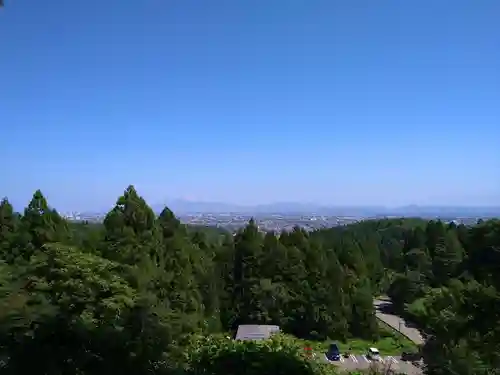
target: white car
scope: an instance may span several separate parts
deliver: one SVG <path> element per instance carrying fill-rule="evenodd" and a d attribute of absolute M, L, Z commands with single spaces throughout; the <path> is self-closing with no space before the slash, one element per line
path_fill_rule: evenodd
<path fill-rule="evenodd" d="M 370 360 L 379 362 L 382 361 L 378 348 L 373 348 L 369 348 L 367 355 L 367 356 Z"/>

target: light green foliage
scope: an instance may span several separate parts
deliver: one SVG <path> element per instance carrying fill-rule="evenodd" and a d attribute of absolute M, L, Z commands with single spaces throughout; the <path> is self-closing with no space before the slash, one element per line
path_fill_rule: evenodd
<path fill-rule="evenodd" d="M 115 320 L 120 316 L 120 312 L 135 305 L 136 293 L 119 274 L 123 274 L 124 267 L 119 264 L 88 253 L 83 253 L 70 247 L 55 245 L 46 245 L 43 251 L 34 254 L 21 277 L 26 279 L 28 284 L 26 290 L 33 296 L 42 296 L 48 300 L 62 312 L 78 316 L 87 324 L 97 325 L 104 320 Z"/>
<path fill-rule="evenodd" d="M 303 375 L 326 375 L 335 373 L 334 367 L 330 365 L 324 365 L 317 361 L 307 357 L 304 348 L 297 341 L 282 335 L 277 335 L 268 340 L 258 341 L 237 341 L 220 337 L 201 337 L 193 342 L 189 350 L 188 362 L 189 366 L 187 374 L 221 375 L 288 375 L 292 374 Z"/>
<path fill-rule="evenodd" d="M 119 274 L 119 265 L 91 254 L 87 254 L 61 245 L 46 245 L 43 249 L 34 253 L 26 265 L 15 269 L 11 267 L 10 280 L 4 291 L 2 322 L 3 338 L 10 354 L 8 371 L 23 373 L 32 365 L 26 358 L 39 363 L 40 369 L 46 371 L 54 366 L 65 356 L 72 359 L 75 371 L 100 352 L 96 340 L 106 332 L 109 338 L 119 336 L 127 323 L 123 313 L 135 305 L 136 293 Z"/>

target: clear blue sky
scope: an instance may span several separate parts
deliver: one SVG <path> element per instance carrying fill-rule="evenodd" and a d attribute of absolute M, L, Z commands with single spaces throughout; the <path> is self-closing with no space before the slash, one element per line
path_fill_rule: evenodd
<path fill-rule="evenodd" d="M 99 0 L 7 0 L 0 12 L 0 111 L 2 176 L 0 182 L 0 195 L 8 195 L 17 206 L 27 202 L 35 188 L 41 188 L 53 206 L 62 210 L 109 207 L 128 184 L 134 184 L 151 204 L 174 198 L 250 204 L 280 201 L 312 202 L 341 205 L 385 205 L 424 204 L 457 205 L 500 205 L 500 0 L 351 1 L 247 0 Z"/>

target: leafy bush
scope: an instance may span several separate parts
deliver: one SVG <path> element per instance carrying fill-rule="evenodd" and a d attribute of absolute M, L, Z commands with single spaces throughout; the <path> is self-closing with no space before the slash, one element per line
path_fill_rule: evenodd
<path fill-rule="evenodd" d="M 237 341 L 222 337 L 199 337 L 193 342 L 188 354 L 189 368 L 186 373 L 193 375 L 217 375 L 221 374 L 230 375 L 318 375 L 335 374 L 334 367 L 319 363 L 307 357 L 304 348 L 292 340 L 282 335 L 277 335 L 268 340 L 258 341 Z"/>

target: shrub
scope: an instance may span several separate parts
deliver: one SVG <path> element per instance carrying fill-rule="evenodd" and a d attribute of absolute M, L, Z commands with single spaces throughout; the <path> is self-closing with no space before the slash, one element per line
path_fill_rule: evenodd
<path fill-rule="evenodd" d="M 335 374 L 333 366 L 327 366 L 307 357 L 304 348 L 283 335 L 275 335 L 270 340 L 256 341 L 237 341 L 222 337 L 200 337 L 194 340 L 187 355 L 187 360 L 189 367 L 186 372 L 191 375 L 318 375 Z"/>

